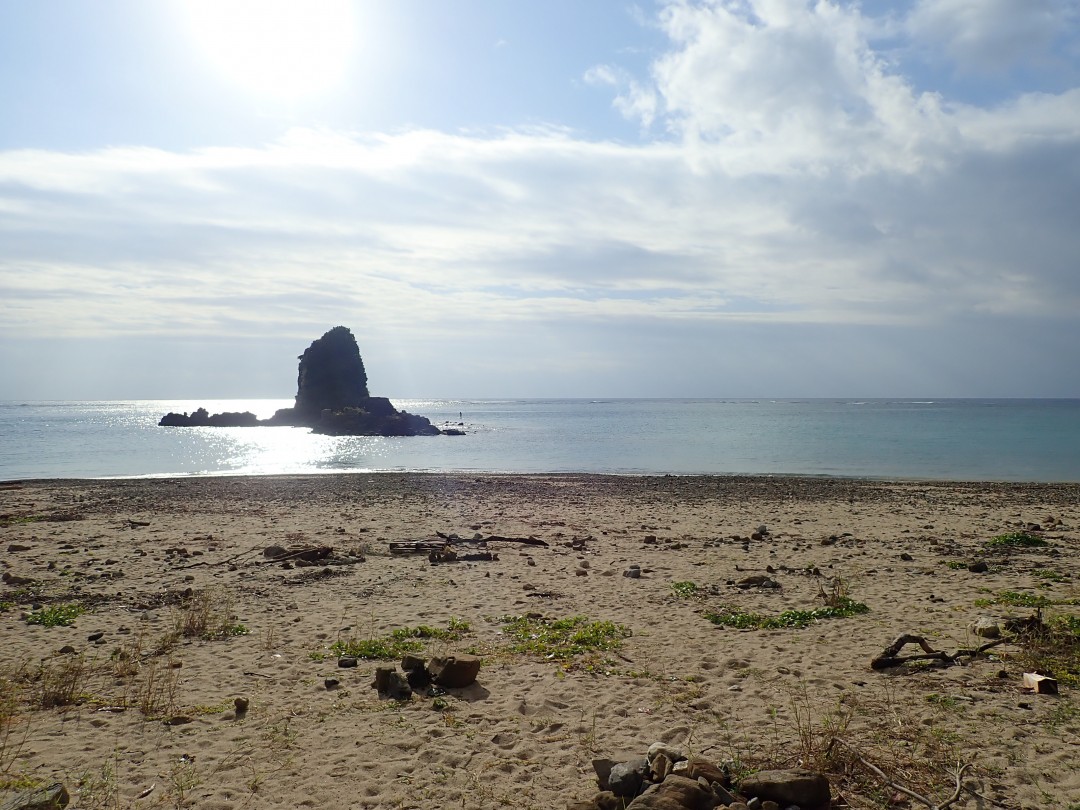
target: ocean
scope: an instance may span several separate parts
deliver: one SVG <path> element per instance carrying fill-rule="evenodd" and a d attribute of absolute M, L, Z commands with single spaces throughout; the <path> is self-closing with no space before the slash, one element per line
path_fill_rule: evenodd
<path fill-rule="evenodd" d="M 212 412 L 249 410 L 264 418 L 293 400 L 103 401 L 0 402 L 0 481 L 14 479 L 293 474 L 393 471 L 542 473 L 555 472 L 622 474 L 766 474 L 967 481 L 1080 482 L 1080 400 L 867 400 L 565 399 L 537 400 L 394 399 L 397 408 L 426 416 L 439 426 L 462 426 L 467 435 L 402 438 L 317 436 L 302 428 L 159 428 L 157 422 L 167 411 L 191 411 L 202 405 Z"/>

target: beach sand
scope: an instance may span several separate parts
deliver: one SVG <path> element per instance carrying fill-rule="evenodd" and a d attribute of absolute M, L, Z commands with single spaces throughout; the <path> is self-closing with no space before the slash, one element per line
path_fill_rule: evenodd
<path fill-rule="evenodd" d="M 922 634 L 936 649 L 951 651 L 981 643 L 967 627 L 983 614 L 1030 614 L 1026 608 L 975 605 L 1008 590 L 1062 600 L 1079 596 L 1080 485 L 889 482 L 777 477 L 652 477 L 381 474 L 136 480 L 31 481 L 0 485 L 0 570 L 17 578 L 0 587 L 3 688 L 11 717 L 0 750 L 4 785 L 62 781 L 72 793 L 71 807 L 558 808 L 597 792 L 591 759 L 643 754 L 653 741 L 667 741 L 712 760 L 749 768 L 828 762 L 837 807 L 909 807 L 854 757 L 878 765 L 898 782 L 943 802 L 956 784 L 945 768 L 970 762 L 957 808 L 1075 808 L 1080 806 L 1080 703 L 1064 677 L 1057 696 L 1023 691 L 1021 648 L 1010 643 L 967 665 L 872 671 L 869 662 L 900 633 Z M 476 684 L 438 699 L 387 700 L 370 687 L 375 661 L 341 669 L 330 646 L 337 640 L 383 638 L 402 627 L 446 628 L 453 618 L 470 626 L 461 639 L 424 641 L 424 655 L 477 650 L 485 659 Z M 631 631 L 619 648 L 563 661 L 513 651 L 500 618 L 529 613 L 615 622 Z M 705 617 L 725 606 L 768 615 L 819 607 L 836 580 L 870 612 L 777 630 L 719 628 Z M 492 543 L 499 559 L 433 564 L 424 556 L 391 556 L 388 543 L 429 538 L 436 532 L 540 538 L 548 547 Z M 237 634 L 210 640 L 174 634 L 185 605 L 207 593 L 209 611 L 227 607 Z M 351 552 L 364 562 L 286 568 L 262 555 L 269 546 L 332 546 L 336 558 Z M 1037 523 L 1048 547 L 987 553 L 986 540 Z M 35 602 L 42 609 L 78 602 L 89 609 L 68 627 L 28 624 Z M 727 583 L 766 573 L 782 588 L 742 590 Z M 76 705 L 39 708 L 67 682 Z M 983 574 L 959 565 L 981 558 L 990 564 Z M 823 751 L 831 735 L 848 745 Z M 641 578 L 623 576 L 630 565 L 640 565 Z M 745 541 L 763 524 L 768 534 Z"/>

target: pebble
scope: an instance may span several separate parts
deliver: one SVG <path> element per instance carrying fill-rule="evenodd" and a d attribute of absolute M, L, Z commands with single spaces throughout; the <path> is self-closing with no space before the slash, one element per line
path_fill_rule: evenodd
<path fill-rule="evenodd" d="M 358 659 L 350 656 L 343 656 L 338 659 L 338 666 L 342 668 L 353 668 L 358 666 Z"/>

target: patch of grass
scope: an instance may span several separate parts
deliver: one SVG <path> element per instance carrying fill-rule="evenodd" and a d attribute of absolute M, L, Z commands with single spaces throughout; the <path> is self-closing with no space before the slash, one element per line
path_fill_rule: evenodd
<path fill-rule="evenodd" d="M 248 628 L 242 624 L 237 622 L 233 612 L 232 596 L 225 589 L 210 589 L 193 594 L 184 603 L 176 620 L 176 632 L 181 636 L 206 640 L 213 640 L 249 634 Z"/>
<path fill-rule="evenodd" d="M 767 629 L 804 628 L 821 619 L 844 618 L 869 612 L 869 606 L 842 595 L 836 599 L 834 604 L 808 610 L 788 610 L 776 616 L 769 616 L 747 612 L 733 607 L 723 606 L 719 611 L 706 613 L 705 618 L 714 624 L 739 629 Z"/>
<path fill-rule="evenodd" d="M 681 582 L 675 582 L 671 584 L 671 589 L 674 595 L 679 598 L 691 598 L 699 594 L 699 586 L 695 583 L 691 581 L 683 581 Z"/>
<path fill-rule="evenodd" d="M 453 618 L 449 621 L 446 629 L 436 628 L 424 625 L 411 628 L 407 627 L 395 629 L 390 636 L 395 640 L 414 639 L 458 640 L 470 632 L 471 628 L 467 622 Z"/>
<path fill-rule="evenodd" d="M 14 516 L 10 515 L 8 516 L 0 517 L 0 527 L 8 527 L 16 525 L 23 525 L 37 522 L 45 520 L 45 516 L 39 515 L 30 515 Z"/>
<path fill-rule="evenodd" d="M 937 707 L 949 710 L 959 710 L 961 707 L 961 701 L 952 696 L 943 695 L 936 693 L 926 695 L 926 702 Z"/>
<path fill-rule="evenodd" d="M 64 626 L 71 626 L 77 618 L 85 612 L 85 608 L 77 604 L 58 604 L 43 608 L 30 614 L 25 621 L 29 624 L 41 625 L 45 627 Z"/>
<path fill-rule="evenodd" d="M 380 638 L 338 640 L 331 645 L 331 651 L 339 657 L 350 656 L 368 660 L 392 660 L 401 658 L 405 654 L 419 652 L 424 648 L 423 640 L 454 641 L 460 640 L 472 630 L 468 622 L 451 617 L 445 629 L 424 625 L 394 629 L 388 637 Z M 322 653 L 312 653 L 313 657 Z"/>
<path fill-rule="evenodd" d="M 344 656 L 349 656 L 367 660 L 393 660 L 401 658 L 404 654 L 417 652 L 423 649 L 423 645 L 420 641 L 405 639 L 383 638 L 385 639 L 358 639 L 338 640 L 331 645 L 331 651 L 339 657 Z"/>
<path fill-rule="evenodd" d="M 968 567 L 968 563 L 961 561 L 948 561 L 944 564 L 950 569 L 955 570 L 966 570 Z"/>
<path fill-rule="evenodd" d="M 45 709 L 75 705 L 85 700 L 84 689 L 91 673 L 90 663 L 81 655 L 71 655 L 43 661 L 31 676 L 33 693 L 33 702 L 40 708 Z"/>
<path fill-rule="evenodd" d="M 1028 532 L 1016 531 L 995 536 L 986 542 L 985 546 L 989 548 L 1027 548 L 1046 547 L 1050 545 L 1044 538 Z"/>
<path fill-rule="evenodd" d="M 994 597 L 990 599 L 977 599 L 974 603 L 976 607 L 988 607 L 997 605 L 1013 607 L 1024 607 L 1036 609 L 1045 608 L 1055 603 L 1046 597 L 1015 591 L 1001 591 Z"/>
<path fill-rule="evenodd" d="M 1032 572 L 1035 577 L 1051 582 L 1055 582 L 1059 583 L 1069 580 L 1068 576 L 1052 569 L 1037 569 Z"/>
<path fill-rule="evenodd" d="M 527 616 L 506 616 L 501 619 L 506 635 L 513 641 L 512 652 L 529 654 L 548 659 L 565 660 L 590 652 L 618 650 L 623 639 L 632 636 L 632 631 L 623 625 L 608 621 L 589 621 L 585 616 L 576 616 L 560 619 L 550 619 Z"/>

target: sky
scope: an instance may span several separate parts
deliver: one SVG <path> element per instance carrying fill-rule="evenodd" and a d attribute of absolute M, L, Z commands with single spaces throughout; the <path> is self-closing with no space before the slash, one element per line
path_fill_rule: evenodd
<path fill-rule="evenodd" d="M 667 1 L 357 0 L 0 0 L 0 400 L 279 397 L 295 395 L 297 356 L 316 338 L 339 323 L 354 331 L 375 394 L 394 397 L 1080 397 L 1080 2 L 1076 0 L 678 0 Z"/>

